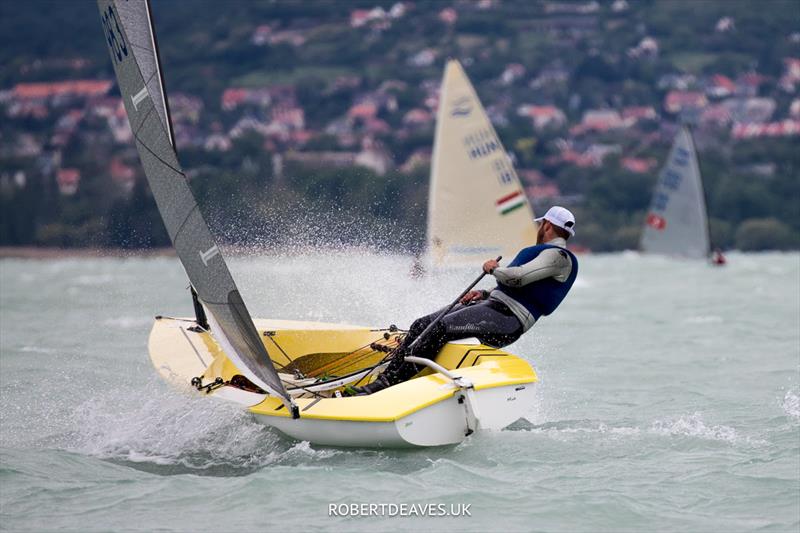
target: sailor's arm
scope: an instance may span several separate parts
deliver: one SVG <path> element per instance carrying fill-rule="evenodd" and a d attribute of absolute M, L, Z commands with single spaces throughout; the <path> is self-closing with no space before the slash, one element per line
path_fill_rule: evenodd
<path fill-rule="evenodd" d="M 554 248 L 548 248 L 540 253 L 536 258 L 523 265 L 515 267 L 495 267 L 491 272 L 500 284 L 513 287 L 526 285 L 539 280 L 552 277 L 561 282 L 568 278 L 572 268 L 572 263 L 566 251 Z"/>

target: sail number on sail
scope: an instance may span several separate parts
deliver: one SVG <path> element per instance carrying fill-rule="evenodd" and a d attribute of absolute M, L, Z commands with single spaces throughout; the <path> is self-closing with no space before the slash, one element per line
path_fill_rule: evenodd
<path fill-rule="evenodd" d="M 687 166 L 689 162 L 690 153 L 685 149 L 681 147 L 677 147 L 669 164 L 663 174 L 660 183 L 661 190 L 656 193 L 653 198 L 653 210 L 661 212 L 665 212 L 670 199 L 670 194 L 664 190 L 677 191 L 681 184 L 683 176 L 683 171 L 675 167 L 683 168 Z M 654 213 L 650 213 L 646 220 L 647 224 L 657 230 L 663 230 L 666 226 L 666 219 L 662 216 L 658 215 Z"/>
<path fill-rule="evenodd" d="M 118 62 L 122 62 L 123 58 L 128 56 L 128 49 L 117 18 L 112 6 L 109 5 L 107 11 L 103 13 L 102 22 L 105 34 L 114 59 Z"/>
<path fill-rule="evenodd" d="M 668 190 L 676 191 L 680 186 L 683 176 L 682 171 L 672 167 L 685 167 L 689 161 L 689 152 L 679 146 L 675 151 L 671 164 L 665 169 L 661 181 L 661 187 Z M 669 194 L 664 192 L 659 192 L 654 196 L 653 207 L 658 210 L 665 210 L 670 198 Z"/>
<path fill-rule="evenodd" d="M 470 159 L 478 159 L 490 154 L 498 149 L 500 145 L 489 130 L 484 129 L 476 133 L 467 135 L 463 141 Z"/>

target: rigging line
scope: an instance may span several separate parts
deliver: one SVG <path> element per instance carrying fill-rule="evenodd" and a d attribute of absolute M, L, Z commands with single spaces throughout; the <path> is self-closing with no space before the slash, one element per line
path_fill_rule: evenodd
<path fill-rule="evenodd" d="M 363 360 L 373 356 L 378 350 L 371 350 L 366 352 L 360 356 L 348 361 L 347 358 L 353 356 L 359 351 L 371 345 L 372 343 L 369 344 L 361 347 L 328 365 L 326 365 L 315 370 L 314 372 L 318 372 L 330 368 L 336 369 L 339 365 L 344 366 L 345 362 L 348 365 L 355 365 Z M 378 363 L 371 368 L 370 372 L 382 364 L 388 359 L 393 356 L 393 353 L 389 353 Z M 363 371 L 365 369 L 360 369 L 350 375 Z M 317 377 L 318 382 L 322 378 Z"/>
<path fill-rule="evenodd" d="M 187 341 L 190 345 L 203 366 L 208 367 L 208 365 L 202 358 L 199 353 L 199 352 L 192 342 L 183 328 L 180 328 L 180 330 Z"/>
<path fill-rule="evenodd" d="M 336 376 L 336 380 L 343 380 L 361 373 L 367 371 L 367 372 L 359 381 L 370 374 L 374 370 L 380 366 L 385 363 L 382 361 L 377 364 L 369 367 L 366 367 L 342 376 Z M 324 381 L 320 381 L 319 378 L 316 382 L 305 386 L 308 387 L 323 383 L 327 383 Z M 305 388 L 298 386 L 294 386 L 292 389 L 291 387 L 287 390 L 294 390 L 298 389 L 305 390 Z M 307 391 L 312 393 L 315 391 Z"/>
<path fill-rule="evenodd" d="M 340 358 L 334 361 L 312 370 L 308 374 L 313 374 L 327 370 L 330 368 L 337 368 L 337 366 L 344 362 L 344 360 L 352 356 L 358 352 L 370 346 L 374 341 L 372 341 L 344 355 Z"/>
<path fill-rule="evenodd" d="M 271 340 L 272 342 L 286 358 L 290 365 L 294 362 L 293 361 L 283 349 L 274 339 L 272 335 L 269 335 L 266 331 L 264 335 L 265 336 Z M 286 368 L 286 365 L 283 365 L 283 368 Z"/>

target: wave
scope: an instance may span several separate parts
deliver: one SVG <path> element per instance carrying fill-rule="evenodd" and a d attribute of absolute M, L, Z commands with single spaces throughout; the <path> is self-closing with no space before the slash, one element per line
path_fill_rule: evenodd
<path fill-rule="evenodd" d="M 619 437 L 645 437 L 649 436 L 668 437 L 686 437 L 706 441 L 716 441 L 737 444 L 764 445 L 765 441 L 741 435 L 735 428 L 724 425 L 709 425 L 703 419 L 701 413 L 696 412 L 692 414 L 653 420 L 649 425 L 615 425 L 601 421 L 589 420 L 567 420 L 535 424 L 522 420 L 516 422 L 506 429 L 513 430 L 520 430 L 543 434 L 555 439 L 567 440 L 576 436 L 597 434 Z"/>
<path fill-rule="evenodd" d="M 76 409 L 71 425 L 74 429 L 63 444 L 66 450 L 110 461 L 153 473 L 171 475 L 189 472 L 206 475 L 246 475 L 269 465 L 282 464 L 296 464 L 312 459 L 326 458 L 336 451 L 314 450 L 306 443 L 291 441 L 272 430 L 256 422 L 249 414 L 230 404 L 182 395 L 173 390 L 155 394 L 139 404 L 112 403 L 93 400 L 85 402 Z"/>
<path fill-rule="evenodd" d="M 781 406 L 787 416 L 797 421 L 800 421 L 800 393 L 790 390 L 788 390 L 784 396 Z"/>
<path fill-rule="evenodd" d="M 153 321 L 151 317 L 144 315 L 139 316 L 123 316 L 110 318 L 103 320 L 103 325 L 121 329 L 129 330 L 138 329 L 151 325 Z"/>

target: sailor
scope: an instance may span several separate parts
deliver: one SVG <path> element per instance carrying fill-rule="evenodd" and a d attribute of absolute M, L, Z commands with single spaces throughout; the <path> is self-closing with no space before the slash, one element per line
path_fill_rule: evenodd
<path fill-rule="evenodd" d="M 720 248 L 715 248 L 713 252 L 712 251 L 711 262 L 712 264 L 718 266 L 722 266 L 726 264 L 726 259 L 722 252 Z"/>
<path fill-rule="evenodd" d="M 578 272 L 577 258 L 566 248 L 566 242 L 574 233 L 575 217 L 564 207 L 554 206 L 542 217 L 536 219 L 539 224 L 537 242 L 544 243 L 522 249 L 508 266 L 501 268 L 496 260 L 490 259 L 483 264 L 483 271 L 496 277 L 497 285 L 492 291 L 472 290 L 413 347 L 413 353 L 409 353 L 410 345 L 440 313 L 436 312 L 416 320 L 394 353 L 394 358 L 384 372 L 367 386 L 349 388 L 349 394 L 370 394 L 409 379 L 421 370 L 417 365 L 404 361 L 403 357 L 410 355 L 434 359 L 447 342 L 472 337 L 478 338 L 482 343 L 499 348 L 514 342 L 542 316 L 550 315 L 558 306 L 572 287 Z"/>

